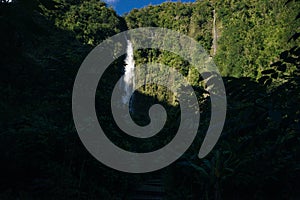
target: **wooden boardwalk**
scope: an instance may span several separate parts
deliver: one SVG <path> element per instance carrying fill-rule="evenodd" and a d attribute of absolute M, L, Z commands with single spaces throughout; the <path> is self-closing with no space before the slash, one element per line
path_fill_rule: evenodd
<path fill-rule="evenodd" d="M 165 191 L 162 179 L 160 178 L 154 178 L 156 179 L 151 179 L 145 182 L 145 183 L 133 190 L 131 194 L 126 200 L 163 200 L 165 196 Z"/>

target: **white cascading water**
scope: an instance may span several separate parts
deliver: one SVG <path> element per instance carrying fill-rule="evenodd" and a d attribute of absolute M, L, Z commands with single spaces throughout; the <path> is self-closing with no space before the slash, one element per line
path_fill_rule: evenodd
<path fill-rule="evenodd" d="M 133 49 L 132 44 L 130 40 L 127 40 L 127 56 L 125 60 L 125 65 L 126 63 L 125 70 L 123 81 L 124 94 L 122 97 L 122 103 L 129 106 L 129 111 L 133 112 L 132 107 L 132 102 L 133 100 L 130 101 L 131 95 L 133 92 L 135 85 L 135 78 L 134 73 L 135 63 L 133 53 Z"/>

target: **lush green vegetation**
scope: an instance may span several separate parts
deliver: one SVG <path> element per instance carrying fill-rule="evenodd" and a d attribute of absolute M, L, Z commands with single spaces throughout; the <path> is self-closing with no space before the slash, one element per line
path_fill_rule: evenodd
<path fill-rule="evenodd" d="M 204 81 L 190 64 L 175 54 L 154 49 L 140 50 L 135 52 L 135 60 L 137 64 L 156 62 L 175 68 L 188 79 L 196 92 L 202 110 L 200 126 L 196 140 L 188 151 L 175 163 L 165 169 L 163 173 L 169 199 L 299 199 L 300 161 L 299 153 L 300 131 L 300 93 L 299 0 L 258 0 L 248 1 L 227 0 L 221 1 L 203 0 L 192 3 L 165 3 L 134 10 L 122 17 L 118 16 L 112 8 L 108 8 L 105 3 L 93 0 L 16 0 L 11 3 L 1 0 L 0 7 L 1 42 L 0 105 L 0 199 L 126 199 L 131 187 L 154 174 L 137 175 L 122 173 L 108 168 L 97 161 L 87 152 L 77 136 L 71 113 L 71 96 L 74 79 L 81 63 L 90 50 L 106 38 L 124 30 L 147 26 L 164 27 L 179 31 L 192 37 L 200 43 L 212 57 L 222 72 L 228 99 L 228 114 L 221 138 L 212 152 L 206 157 L 200 160 L 196 157 L 210 118 L 210 100 L 205 91 Z M 147 109 L 151 104 L 159 102 L 168 109 L 168 121 L 163 130 L 155 137 L 145 140 L 125 136 L 116 126 L 110 111 L 110 95 L 115 84 L 123 72 L 123 56 L 114 62 L 105 73 L 100 82 L 96 97 L 98 116 L 100 123 L 105 124 L 104 130 L 115 143 L 127 150 L 142 152 L 160 148 L 172 139 L 177 130 L 180 113 L 171 94 L 163 87 L 148 85 L 137 91 L 134 106 L 136 111 L 133 116 L 137 123 L 142 125 L 148 123 Z"/>

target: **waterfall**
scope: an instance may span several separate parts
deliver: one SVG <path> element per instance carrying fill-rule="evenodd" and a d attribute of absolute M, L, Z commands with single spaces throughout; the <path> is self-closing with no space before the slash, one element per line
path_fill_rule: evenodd
<path fill-rule="evenodd" d="M 135 79 L 134 72 L 135 64 L 133 54 L 133 49 L 132 44 L 130 40 L 127 40 L 127 56 L 125 60 L 125 72 L 123 80 L 123 85 L 124 93 L 122 97 L 122 103 L 129 106 L 129 111 L 132 112 L 133 112 L 132 108 L 133 96 L 130 102 L 130 98 L 132 93 L 133 93 L 135 85 Z"/>

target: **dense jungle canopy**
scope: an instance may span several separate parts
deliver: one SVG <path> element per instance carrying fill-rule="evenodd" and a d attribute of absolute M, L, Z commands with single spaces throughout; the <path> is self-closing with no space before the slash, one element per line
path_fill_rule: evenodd
<path fill-rule="evenodd" d="M 300 14 L 300 4 L 298 0 L 198 0 L 194 3 L 166 2 L 156 6 L 150 5 L 140 9 L 134 9 L 123 16 L 118 16 L 112 7 L 101 1 L 95 0 L 0 0 L 0 24 L 1 30 L 0 67 L 0 199 L 128 199 L 135 187 L 154 176 L 160 176 L 166 191 L 165 199 L 300 199 L 300 57 L 299 36 Z M 158 62 L 177 70 L 188 80 L 195 90 L 202 111 L 200 125 L 196 139 L 190 148 L 181 158 L 171 165 L 157 172 L 145 174 L 130 174 L 116 171 L 105 166 L 90 155 L 81 142 L 75 128 L 72 116 L 72 91 L 75 78 L 80 65 L 91 50 L 104 40 L 118 33 L 140 27 L 163 27 L 178 31 L 191 37 L 201 44 L 219 68 L 226 88 L 227 98 L 227 117 L 221 137 L 211 153 L 203 159 L 196 158 L 210 119 L 210 99 L 203 80 L 197 71 L 188 62 L 171 52 L 149 49 L 134 51 L 135 64 L 151 63 Z M 113 87 L 124 72 L 124 55 L 116 60 L 106 71 L 100 82 L 96 95 L 96 107 L 100 124 L 104 124 L 105 134 L 119 146 L 130 151 L 143 152 L 159 148 L 171 141 L 178 128 L 178 121 L 180 114 L 172 96 L 166 88 L 155 85 L 149 85 L 137 91 L 134 106 L 137 111 L 133 116 L 137 124 L 144 125 L 148 123 L 147 108 L 154 103 L 161 103 L 168 112 L 168 120 L 162 132 L 153 138 L 145 140 L 128 137 L 116 127 L 110 108 L 110 100 Z"/>

